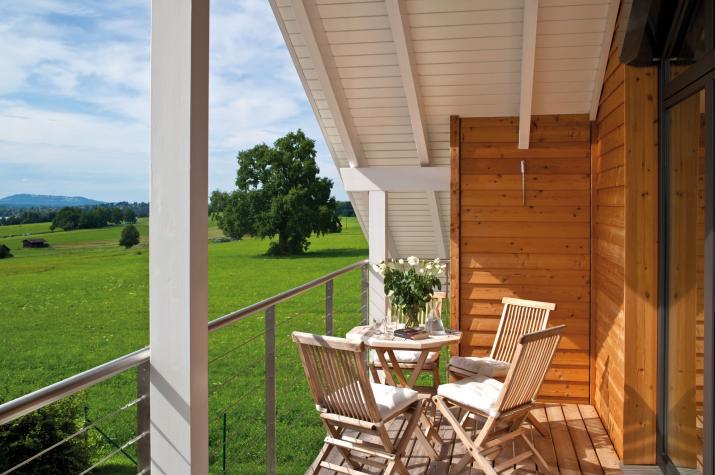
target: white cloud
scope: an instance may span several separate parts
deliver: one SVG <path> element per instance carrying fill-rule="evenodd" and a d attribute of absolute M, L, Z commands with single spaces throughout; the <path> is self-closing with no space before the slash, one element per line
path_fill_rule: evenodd
<path fill-rule="evenodd" d="M 33 0 L 20 2 L 4 2 L 0 10 L 0 161 L 20 176 L 0 175 L 0 195 L 23 192 L 91 195 L 100 199 L 148 199 L 149 86 L 149 0 L 123 0 L 117 3 L 75 0 Z M 318 160 L 323 174 L 336 180 L 337 175 L 268 3 L 263 0 L 214 0 L 212 4 L 210 69 L 210 189 L 229 189 L 233 187 L 237 151 L 262 142 L 270 143 L 287 132 L 300 127 L 317 140 Z"/>

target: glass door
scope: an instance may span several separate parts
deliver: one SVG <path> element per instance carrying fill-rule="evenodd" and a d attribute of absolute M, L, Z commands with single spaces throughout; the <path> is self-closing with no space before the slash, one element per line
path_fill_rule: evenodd
<path fill-rule="evenodd" d="M 711 159 L 706 153 L 706 110 L 705 91 L 701 89 L 668 109 L 667 182 L 666 206 L 667 210 L 666 263 L 666 314 L 665 345 L 667 349 L 664 387 L 665 409 L 665 435 L 664 448 L 671 467 L 681 474 L 703 473 L 704 421 L 705 322 L 713 316 L 705 313 L 706 226 L 706 193 L 713 192 L 706 189 L 706 161 Z"/>

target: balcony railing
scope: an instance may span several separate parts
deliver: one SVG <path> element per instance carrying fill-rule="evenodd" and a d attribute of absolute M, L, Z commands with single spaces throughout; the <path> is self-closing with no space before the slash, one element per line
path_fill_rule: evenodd
<path fill-rule="evenodd" d="M 12 466 L 6 467 L 0 462 L 0 475 L 8 475 L 41 459 L 45 455 L 75 438 L 86 434 L 92 430 L 100 430 L 100 426 L 131 410 L 135 410 L 136 430 L 122 442 L 118 442 L 101 433 L 112 445 L 111 451 L 101 457 L 80 473 L 88 473 L 118 455 L 124 455 L 137 465 L 137 473 L 148 473 L 150 469 L 150 441 L 149 382 L 150 348 L 146 347 L 0 405 L 0 425 L 7 424 L 35 411 L 132 370 L 136 368 L 136 396 L 119 407 L 91 421 L 87 420 L 81 428 L 74 433 Z M 264 388 L 264 397 L 266 450 L 265 456 L 266 472 L 272 474 L 276 472 L 277 461 L 276 414 L 276 327 L 303 315 L 299 312 L 276 324 L 276 307 L 313 289 L 324 287 L 324 333 L 333 335 L 335 312 L 335 281 L 340 277 L 360 269 L 360 322 L 365 325 L 368 321 L 368 262 L 364 259 L 308 282 L 208 322 L 209 333 L 213 333 L 232 326 L 239 322 L 262 313 L 264 317 L 264 329 L 220 352 L 209 360 L 209 368 L 262 337 L 265 350 L 263 379 L 259 385 Z M 228 396 L 229 403 L 210 415 L 209 424 L 217 424 L 221 434 L 213 438 L 219 439 L 215 447 L 219 452 L 213 454 L 212 472 L 227 473 L 227 413 L 241 403 L 244 397 L 254 394 L 255 388 L 243 388 L 242 395 L 237 397 L 233 394 Z M 242 371 L 234 371 L 219 382 L 213 383 L 209 396 L 216 394 L 231 383 L 241 380 Z M 354 307 L 349 308 L 350 326 L 358 323 Z M 447 277 L 445 290 L 449 290 L 449 281 Z"/>

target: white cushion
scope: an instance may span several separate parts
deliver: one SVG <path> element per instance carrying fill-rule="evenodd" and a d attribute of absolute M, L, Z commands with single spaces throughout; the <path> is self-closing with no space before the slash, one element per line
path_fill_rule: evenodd
<path fill-rule="evenodd" d="M 502 389 L 503 383 L 495 379 L 480 375 L 463 379 L 453 383 L 445 384 L 438 386 L 437 394 L 462 405 L 476 409 L 484 413 L 494 416 L 496 415 L 496 404 L 500 393 Z"/>
<path fill-rule="evenodd" d="M 469 357 L 453 356 L 450 360 L 450 365 L 469 372 L 493 378 L 505 378 L 511 365 L 507 362 L 506 362 L 487 357 Z"/>
<path fill-rule="evenodd" d="M 418 399 L 418 392 L 408 388 L 401 388 L 383 384 L 371 383 L 374 395 L 380 414 L 383 419 L 387 419 L 400 412 Z"/>
<path fill-rule="evenodd" d="M 398 361 L 402 363 L 417 363 L 418 360 L 421 354 L 421 351 L 402 350 L 394 350 L 395 355 Z M 435 362 L 439 356 L 439 352 L 429 352 L 426 362 L 431 363 Z M 379 362 L 377 354 L 375 350 L 371 350 L 371 361 L 375 362 Z M 389 364 L 391 362 L 389 358 L 386 357 Z"/>

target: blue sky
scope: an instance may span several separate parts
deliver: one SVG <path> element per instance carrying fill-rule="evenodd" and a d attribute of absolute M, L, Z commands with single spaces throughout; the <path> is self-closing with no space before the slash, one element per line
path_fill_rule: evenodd
<path fill-rule="evenodd" d="M 0 196 L 21 193 L 80 195 L 107 201 L 148 201 L 149 179 L 149 66 L 150 0 L 27 0 L 2 2 L 0 12 Z M 346 199 L 336 171 L 267 0 L 212 0 L 211 34 L 210 123 L 210 190 L 234 188 L 237 151 L 278 137 L 299 127 L 316 140 L 321 173 L 335 181 L 334 194 L 340 199 Z"/>

